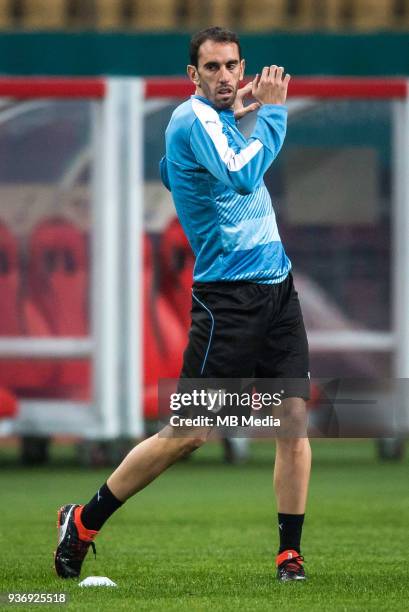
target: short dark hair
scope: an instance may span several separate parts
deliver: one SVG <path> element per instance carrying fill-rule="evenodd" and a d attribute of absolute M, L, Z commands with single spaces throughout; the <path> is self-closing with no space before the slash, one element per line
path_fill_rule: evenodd
<path fill-rule="evenodd" d="M 199 49 L 202 44 L 208 40 L 211 40 L 215 42 L 228 43 L 235 43 L 238 47 L 240 60 L 242 56 L 240 43 L 238 35 L 234 32 L 224 28 L 216 26 L 201 30 L 191 37 L 189 53 L 190 57 L 190 64 L 198 68 L 198 61 Z"/>

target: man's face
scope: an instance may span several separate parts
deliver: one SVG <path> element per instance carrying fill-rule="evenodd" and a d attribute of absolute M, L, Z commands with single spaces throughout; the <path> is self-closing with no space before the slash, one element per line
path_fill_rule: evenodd
<path fill-rule="evenodd" d="M 234 43 L 221 43 L 210 40 L 206 40 L 199 48 L 198 61 L 198 68 L 188 65 L 188 75 L 196 87 L 197 94 L 204 96 L 218 108 L 223 109 L 232 107 L 235 100 L 239 84 L 244 75 L 244 60 L 240 60 L 238 46 Z"/>

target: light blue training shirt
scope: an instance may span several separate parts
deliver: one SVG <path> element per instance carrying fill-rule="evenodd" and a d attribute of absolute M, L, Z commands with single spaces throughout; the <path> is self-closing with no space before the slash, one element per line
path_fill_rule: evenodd
<path fill-rule="evenodd" d="M 179 219 L 195 255 L 194 280 L 201 282 L 226 281 L 248 281 L 262 283 L 279 283 L 285 279 L 292 266 L 282 245 L 270 196 L 263 180 L 263 176 L 280 151 L 286 134 L 287 110 L 283 105 L 263 105 L 259 110 L 254 130 L 248 141 L 239 130 L 232 110 L 220 110 L 204 97 L 194 95 L 175 109 L 166 131 L 166 154 L 160 162 L 161 177 L 165 186 L 171 191 Z"/>

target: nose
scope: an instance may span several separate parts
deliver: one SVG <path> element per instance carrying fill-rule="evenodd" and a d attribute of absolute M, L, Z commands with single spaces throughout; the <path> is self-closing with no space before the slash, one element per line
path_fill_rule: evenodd
<path fill-rule="evenodd" d="M 229 78 L 229 72 L 226 66 L 222 66 L 220 70 L 220 75 L 219 80 L 222 82 L 228 82 Z"/>

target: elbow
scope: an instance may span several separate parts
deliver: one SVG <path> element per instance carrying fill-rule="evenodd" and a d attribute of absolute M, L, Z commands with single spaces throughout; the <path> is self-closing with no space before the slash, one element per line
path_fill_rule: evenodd
<path fill-rule="evenodd" d="M 254 190 L 253 188 L 247 187 L 242 187 L 244 188 L 236 189 L 237 193 L 243 196 L 245 196 L 251 194 Z"/>
<path fill-rule="evenodd" d="M 253 169 L 249 168 L 246 168 L 245 171 L 235 172 L 230 172 L 229 176 L 232 188 L 240 195 L 248 195 L 256 191 L 260 184 L 262 180 L 262 175 Z"/>
<path fill-rule="evenodd" d="M 233 183 L 233 189 L 239 194 L 245 196 L 243 195 L 248 195 L 252 193 L 256 190 L 256 186 L 253 181 L 240 179 L 242 180 L 235 180 Z"/>

